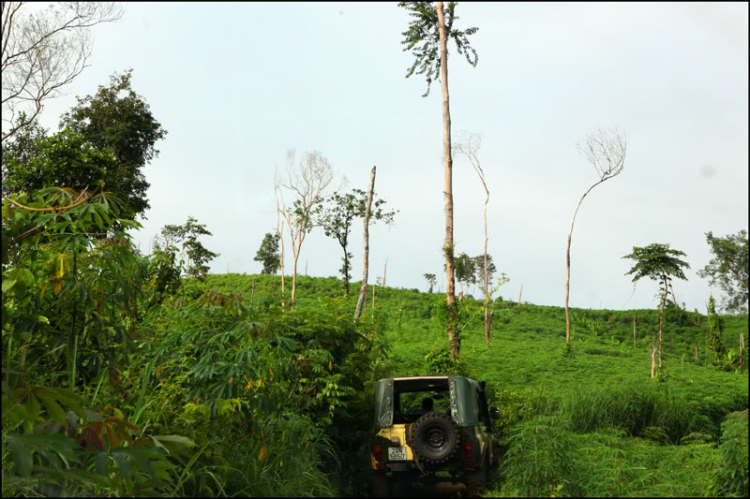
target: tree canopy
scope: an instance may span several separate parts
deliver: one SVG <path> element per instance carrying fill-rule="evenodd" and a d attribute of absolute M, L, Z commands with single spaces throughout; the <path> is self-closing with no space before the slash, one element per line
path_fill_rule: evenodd
<path fill-rule="evenodd" d="M 182 248 L 188 258 L 188 266 L 186 270 L 186 275 L 197 277 L 204 280 L 207 275 L 210 267 L 206 264 L 220 255 L 205 248 L 202 243 L 197 238 L 202 235 L 213 235 L 206 228 L 206 224 L 199 224 L 197 219 L 191 216 L 184 225 L 167 225 L 162 228 L 161 234 L 167 247 L 182 242 Z"/>
<path fill-rule="evenodd" d="M 132 217 L 139 215 L 145 219 L 144 213 L 150 206 L 145 193 L 150 186 L 140 169 L 152 161 L 160 153 L 155 147 L 156 142 L 164 138 L 168 133 L 154 117 L 147 102 L 131 88 L 132 69 L 121 75 L 116 74 L 111 77 L 109 86 L 100 86 L 96 94 L 77 99 L 78 103 L 72 110 L 64 115 L 60 123 L 61 127 L 68 127 L 84 136 L 91 144 L 100 149 L 111 151 L 116 159 L 116 166 L 112 171 L 108 171 L 104 179 L 106 188 L 114 192 L 121 197 Z"/>
<path fill-rule="evenodd" d="M 96 95 L 78 99 L 78 104 L 61 119 L 59 132 L 51 136 L 35 122 L 18 129 L 14 139 L 3 145 L 2 163 L 3 173 L 3 194 L 30 192 L 47 187 L 68 187 L 78 191 L 88 187 L 89 191 L 100 189 L 111 193 L 123 203 L 121 218 L 134 219 L 139 215 L 143 218 L 146 210 L 150 207 L 146 194 L 149 185 L 140 169 L 159 154 L 154 145 L 167 134 L 153 116 L 146 101 L 131 89 L 132 72 L 128 71 L 123 75 L 113 75 L 109 87 L 100 86 Z"/>
<path fill-rule="evenodd" d="M 348 250 L 349 239 L 352 223 L 356 218 L 364 218 L 366 210 L 367 198 L 367 193 L 359 189 L 353 189 L 348 193 L 341 194 L 337 192 L 326 199 L 316 212 L 316 223 L 322 227 L 326 236 L 336 239 L 343 251 L 342 264 L 340 272 L 344 281 L 345 294 L 349 295 L 349 282 L 351 278 L 351 263 L 352 255 Z M 384 207 L 386 200 L 376 199 L 373 193 L 373 206 L 371 210 L 369 224 L 382 221 L 389 225 L 393 223 L 396 210 L 387 211 Z"/>
<path fill-rule="evenodd" d="M 439 46 L 439 39 L 438 16 L 434 2 L 414 1 L 412 2 L 399 2 L 399 7 L 405 8 L 413 18 L 406 31 L 401 34 L 405 37 L 401 43 L 405 46 L 403 51 L 411 51 L 415 58 L 414 62 L 407 71 L 406 79 L 415 74 L 424 74 L 427 84 L 427 89 L 422 97 L 428 97 L 432 82 L 439 79 L 439 75 L 441 58 Z M 478 28 L 474 27 L 463 30 L 453 29 L 453 23 L 459 17 L 454 14 L 457 2 L 448 2 L 446 22 L 447 37 L 454 40 L 459 54 L 463 54 L 471 66 L 476 66 L 478 59 L 478 54 L 470 45 L 468 37 L 477 32 Z"/>
<path fill-rule="evenodd" d="M 709 278 L 711 286 L 717 286 L 727 295 L 722 304 L 723 308 L 728 312 L 741 313 L 747 313 L 749 296 L 748 283 L 748 267 L 750 259 L 748 248 L 748 240 L 747 231 L 742 230 L 734 235 L 730 234 L 723 238 L 714 236 L 712 232 L 706 233 L 706 239 L 711 248 L 713 259 L 697 274 L 703 278 Z"/>
<path fill-rule="evenodd" d="M 671 249 L 669 244 L 662 244 L 657 243 L 644 247 L 633 247 L 632 253 L 622 258 L 634 260 L 636 264 L 624 275 L 633 275 L 632 281 L 635 282 L 644 277 L 657 281 L 662 281 L 672 277 L 676 277 L 683 280 L 687 279 L 682 269 L 685 268 L 690 268 L 689 264 L 679 259 L 680 256 L 687 256 L 684 252 L 677 250 Z"/>
<path fill-rule="evenodd" d="M 278 233 L 269 233 L 271 232 L 265 234 L 260 247 L 254 258 L 254 260 L 262 263 L 263 267 L 261 274 L 265 274 L 269 275 L 276 274 L 280 267 L 279 242 L 280 238 Z"/>

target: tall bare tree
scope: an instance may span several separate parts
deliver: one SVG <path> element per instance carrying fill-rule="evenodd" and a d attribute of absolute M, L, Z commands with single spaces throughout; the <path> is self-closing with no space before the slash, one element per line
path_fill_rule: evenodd
<path fill-rule="evenodd" d="M 447 6 L 447 20 L 443 2 L 435 2 L 434 6 L 429 2 L 400 2 L 399 6 L 406 8 L 415 19 L 410 23 L 407 31 L 403 32 L 405 51 L 411 50 L 416 59 L 407 73 L 407 78 L 416 73 L 425 75 L 428 87 L 424 97 L 428 95 L 432 81 L 437 78 L 441 80 L 443 119 L 444 176 L 444 190 L 446 225 L 444 248 L 446 263 L 446 303 L 448 311 L 447 330 L 451 354 L 456 357 L 460 351 L 460 339 L 456 326 L 454 262 L 452 172 L 451 125 L 448 84 L 448 39 L 454 39 L 459 54 L 463 54 L 471 65 L 475 66 L 478 60 L 477 53 L 469 44 L 468 37 L 479 29 L 474 27 L 462 31 L 454 28 L 456 2 L 449 2 Z"/>
<path fill-rule="evenodd" d="M 284 220 L 282 220 L 282 211 L 280 207 L 279 197 L 280 193 L 279 192 L 280 185 L 278 177 L 275 180 L 275 188 L 274 190 L 276 198 L 277 221 L 276 232 L 279 239 L 280 247 L 280 261 L 279 259 L 281 276 L 281 293 L 282 307 L 284 306 L 285 286 L 284 251 L 284 236 L 283 232 L 284 224 Z"/>
<path fill-rule="evenodd" d="M 582 203 L 586 196 L 598 185 L 620 174 L 624 166 L 627 146 L 627 139 L 616 129 L 607 130 L 600 129 L 587 135 L 584 140 L 578 146 L 579 151 L 594 167 L 599 177 L 598 181 L 592 185 L 581 197 L 574 212 L 567 240 L 566 259 L 565 311 L 566 323 L 566 345 L 570 348 L 570 336 L 571 330 L 569 308 L 570 266 L 570 253 L 572 234 L 576 217 Z"/>
<path fill-rule="evenodd" d="M 313 219 L 314 211 L 322 201 L 326 190 L 334 178 L 334 173 L 329 161 L 318 152 L 306 153 L 304 161 L 295 164 L 295 151 L 291 150 L 287 154 L 286 166 L 283 173 L 277 172 L 275 185 L 281 207 L 281 214 L 286 222 L 292 245 L 293 261 L 292 289 L 290 299 L 290 308 L 294 307 L 296 292 L 297 268 L 302 245 L 307 235 L 313 227 Z M 281 188 L 285 189 L 293 199 L 290 204 L 286 202 Z"/>
<path fill-rule="evenodd" d="M 367 197 L 365 214 L 363 222 L 364 226 L 364 236 L 363 277 L 354 317 L 356 323 L 361 316 L 363 308 L 366 298 L 369 261 L 369 227 L 376 172 L 376 168 L 374 165 L 371 171 L 371 179 Z M 374 286 L 373 288 L 373 308 L 374 306 Z"/>
<path fill-rule="evenodd" d="M 122 8 L 114 2 L 65 2 L 53 3 L 45 8 L 29 5 L 25 2 L 2 2 L 2 142 L 31 125 L 42 110 L 45 100 L 60 95 L 62 88 L 71 83 L 84 69 L 91 54 L 92 44 L 90 28 L 101 23 L 115 21 L 122 17 Z"/>
<path fill-rule="evenodd" d="M 481 147 L 482 137 L 480 133 L 464 132 L 461 133 L 459 140 L 453 146 L 454 151 L 465 156 L 469 161 L 480 179 L 486 195 L 485 199 L 483 212 L 484 228 L 484 251 L 483 260 L 484 282 L 484 293 L 485 297 L 484 310 L 484 322 L 486 345 L 490 347 L 490 336 L 492 317 L 490 313 L 490 304 L 488 258 L 488 233 L 487 210 L 490 194 L 487 184 L 484 172 L 478 157 L 478 152 Z"/>

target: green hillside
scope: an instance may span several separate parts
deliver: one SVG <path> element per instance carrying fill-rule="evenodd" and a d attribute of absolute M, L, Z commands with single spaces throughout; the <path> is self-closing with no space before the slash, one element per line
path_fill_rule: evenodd
<path fill-rule="evenodd" d="M 713 495 L 719 492 L 717 478 L 730 461 L 744 470 L 744 482 L 747 486 L 747 443 L 748 378 L 746 372 L 737 372 L 728 359 L 723 369 L 706 365 L 706 315 L 671 309 L 664 327 L 666 382 L 658 384 L 649 379 L 650 345 L 658 324 L 658 310 L 621 311 L 573 309 L 573 353 L 566 354 L 563 308 L 501 302 L 497 304 L 490 348 L 485 343 L 479 300 L 467 299 L 461 304 L 466 311 L 461 350 L 465 370 L 470 376 L 488 381 L 503 417 L 496 424 L 508 455 L 491 495 L 583 495 L 690 496 Z M 444 295 L 422 293 L 414 289 L 376 288 L 373 315 L 371 286 L 363 320 L 374 323 L 390 348 L 388 375 L 425 374 L 429 368 L 424 357 L 432 350 L 447 351 L 447 340 L 439 312 Z M 279 277 L 227 275 L 213 275 L 208 286 L 223 293 L 241 292 L 248 304 L 252 293 L 254 307 L 268 305 L 279 298 Z M 357 297 L 342 298 L 342 284 L 337 278 L 298 278 L 298 308 L 315 307 L 327 302 L 344 302 L 353 311 Z M 728 352 L 727 359 L 738 350 L 739 334 L 748 331 L 748 316 L 724 316 L 723 343 Z M 736 446 L 722 437 L 722 422 L 726 433 L 738 428 L 745 441 Z M 633 314 L 637 317 L 635 347 L 633 343 Z M 726 416 L 740 410 L 737 422 Z"/>

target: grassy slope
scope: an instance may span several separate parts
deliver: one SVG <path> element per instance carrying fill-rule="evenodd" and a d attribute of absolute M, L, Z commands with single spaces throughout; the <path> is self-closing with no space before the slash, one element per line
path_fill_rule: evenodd
<path fill-rule="evenodd" d="M 481 318 L 466 328 L 462 336 L 462 353 L 476 379 L 486 379 L 494 388 L 516 392 L 534 390 L 555 406 L 562 407 L 583 392 L 640 386 L 648 382 L 650 361 L 649 346 L 658 324 L 658 310 L 615 311 L 571 309 L 575 316 L 587 318 L 588 324 L 574 323 L 574 356 L 563 356 L 565 319 L 563 308 L 502 303 L 496 309 L 491 348 L 486 348 Z M 717 465 L 718 451 L 715 444 L 663 445 L 650 440 L 598 432 L 579 433 L 571 437 L 590 463 L 598 463 L 587 474 L 605 473 L 598 485 L 591 483 L 588 493 L 626 495 L 699 495 Z M 667 388 L 672 394 L 688 402 L 685 417 L 693 417 L 696 407 L 714 418 L 714 434 L 726 411 L 747 408 L 748 375 L 721 371 L 703 365 L 706 318 L 695 313 L 685 313 L 681 321 L 665 325 L 664 362 Z M 377 288 L 375 317 L 391 344 L 396 376 L 424 373 L 424 356 L 430 349 L 448 346 L 444 328 L 434 316 L 431 305 L 444 299 L 444 295 L 431 295 L 408 289 Z M 223 292 L 244 292 L 247 300 L 255 278 L 255 305 L 279 296 L 279 277 L 229 275 L 210 276 L 210 287 Z M 334 278 L 312 278 L 303 276 L 298 279 L 298 304 L 311 304 L 320 299 L 342 299 L 341 281 Z M 748 331 L 748 316 L 725 316 L 724 344 L 728 348 L 738 349 L 739 333 Z M 632 338 L 632 314 L 638 317 L 638 341 L 634 349 Z M 359 283 L 354 281 L 349 301 L 353 311 Z M 371 320 L 371 286 L 364 320 Z M 615 464 L 607 466 L 609 451 L 615 452 Z M 693 347 L 699 346 L 699 361 L 693 359 Z M 624 454 L 618 462 L 618 452 Z"/>

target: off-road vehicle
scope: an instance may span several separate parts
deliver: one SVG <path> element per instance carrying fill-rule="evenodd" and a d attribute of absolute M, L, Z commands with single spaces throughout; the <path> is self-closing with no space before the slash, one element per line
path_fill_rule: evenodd
<path fill-rule="evenodd" d="M 498 409 L 488 409 L 485 382 L 454 375 L 429 375 L 423 376 L 388 378 L 377 381 L 375 399 L 375 428 L 370 449 L 370 495 L 377 496 L 406 495 L 414 487 L 435 487 L 441 482 L 464 483 L 469 495 L 478 495 L 486 486 L 488 470 L 496 466 L 498 458 L 498 443 L 492 431 L 491 418 L 497 417 Z"/>

